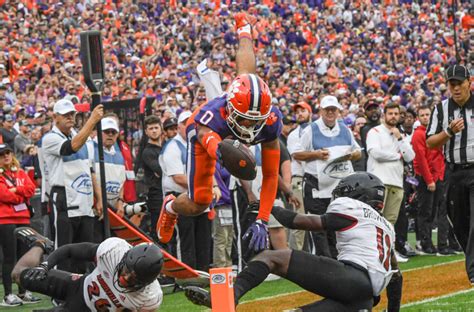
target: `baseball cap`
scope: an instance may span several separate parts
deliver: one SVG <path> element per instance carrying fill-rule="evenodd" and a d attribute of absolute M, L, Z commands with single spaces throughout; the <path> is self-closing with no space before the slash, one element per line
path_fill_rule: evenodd
<path fill-rule="evenodd" d="M 339 109 L 340 110 L 344 109 L 343 108 L 339 103 L 336 97 L 332 96 L 326 96 L 321 100 L 320 107 L 323 109 L 325 109 L 329 107 L 335 107 Z"/>
<path fill-rule="evenodd" d="M 73 103 L 69 100 L 65 99 L 60 99 L 62 100 L 58 100 L 54 105 L 53 111 L 56 115 L 57 114 L 63 115 L 73 111 L 76 112 L 76 110 Z"/>
<path fill-rule="evenodd" d="M 103 130 L 105 130 L 112 129 L 118 132 L 119 132 L 119 129 L 117 123 L 115 119 L 111 117 L 106 117 L 101 120 L 102 131 Z"/>
<path fill-rule="evenodd" d="M 190 111 L 185 111 L 181 113 L 178 118 L 178 123 L 182 123 L 186 121 L 192 114 Z"/>
<path fill-rule="evenodd" d="M 312 109 L 310 105 L 308 103 L 301 101 L 303 102 L 299 102 L 293 105 L 292 109 L 294 110 L 292 111 L 296 111 L 297 108 L 300 107 L 306 110 L 311 113 L 312 113 Z"/>
<path fill-rule="evenodd" d="M 172 127 L 177 126 L 178 123 L 177 118 L 173 117 L 166 119 L 163 124 L 163 129 L 166 130 L 167 130 Z"/>
<path fill-rule="evenodd" d="M 13 119 L 12 115 L 8 114 L 6 114 L 5 116 L 4 114 L 3 121 L 13 121 Z"/>
<path fill-rule="evenodd" d="M 21 120 L 19 124 L 21 126 L 29 126 L 29 125 L 28 121 L 24 120 Z"/>
<path fill-rule="evenodd" d="M 465 66 L 461 65 L 451 65 L 446 71 L 446 78 L 448 81 L 453 80 L 463 81 L 470 78 L 469 70 Z"/>
<path fill-rule="evenodd" d="M 379 105 L 379 103 L 372 99 L 371 99 L 369 100 L 368 100 L 364 106 L 364 110 L 368 110 L 370 107 L 374 106 L 378 107 Z"/>
<path fill-rule="evenodd" d="M 0 154 L 1 154 L 8 150 L 8 151 L 13 152 L 13 149 L 7 144 L 2 144 L 4 143 L 0 144 Z"/>

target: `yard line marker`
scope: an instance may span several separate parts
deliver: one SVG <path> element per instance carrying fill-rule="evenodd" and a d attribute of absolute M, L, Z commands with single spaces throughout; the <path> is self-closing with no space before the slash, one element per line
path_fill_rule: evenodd
<path fill-rule="evenodd" d="M 292 295 L 302 293 L 309 292 L 305 290 L 298 290 L 300 291 L 295 291 L 291 292 L 283 293 L 271 296 L 261 297 L 255 299 L 247 300 L 239 302 L 239 306 L 241 304 L 255 302 L 259 301 L 264 300 L 272 299 L 284 296 Z"/>
<path fill-rule="evenodd" d="M 429 298 L 418 301 L 413 302 L 401 305 L 402 308 L 410 307 L 439 300 L 452 297 L 458 295 L 467 293 L 472 292 L 474 291 L 474 288 L 470 288 L 472 289 L 467 289 L 455 292 L 440 296 L 434 297 Z"/>
<path fill-rule="evenodd" d="M 445 262 L 438 263 L 436 264 L 423 266 L 409 269 L 405 270 L 402 270 L 402 273 L 414 271 L 422 269 L 434 268 L 435 267 L 451 264 L 459 262 L 463 262 L 466 260 L 464 259 L 459 259 L 457 260 L 453 260 Z"/>

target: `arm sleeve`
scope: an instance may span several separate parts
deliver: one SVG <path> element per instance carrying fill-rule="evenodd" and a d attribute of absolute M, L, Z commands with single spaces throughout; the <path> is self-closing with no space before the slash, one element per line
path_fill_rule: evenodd
<path fill-rule="evenodd" d="M 311 151 L 313 150 L 312 145 L 312 131 L 311 124 L 304 129 L 299 141 L 299 143 L 296 147 L 296 148 L 295 152 L 302 151 Z M 299 146 L 302 149 L 298 149 Z"/>
<path fill-rule="evenodd" d="M 280 157 L 280 150 L 271 149 L 262 147 L 262 173 L 263 177 L 262 182 L 262 187 L 260 197 L 260 207 L 257 219 L 262 219 L 268 222 L 269 218 L 276 195 L 278 184 L 279 163 Z"/>
<path fill-rule="evenodd" d="M 368 132 L 367 137 L 366 146 L 367 144 L 367 151 L 369 155 L 379 162 L 387 162 L 401 159 L 400 158 L 400 154 L 386 151 L 381 148 L 379 143 L 381 139 L 379 135 L 378 131 L 373 128 Z"/>
<path fill-rule="evenodd" d="M 280 224 L 289 229 L 295 229 L 295 227 L 293 223 L 294 220 L 297 215 L 297 213 L 288 209 L 276 206 L 277 207 L 273 207 L 272 212 L 271 212 Z"/>
<path fill-rule="evenodd" d="M 415 157 L 415 153 L 409 141 L 408 142 L 408 138 L 405 138 L 399 141 L 398 142 L 398 146 L 402 155 L 403 159 L 405 162 L 409 162 L 413 161 L 414 157 Z"/>
<path fill-rule="evenodd" d="M 356 221 L 345 216 L 341 214 L 331 213 L 327 213 L 323 215 L 322 214 L 321 219 L 322 223 L 325 230 L 335 231 L 339 231 L 352 226 L 352 225 L 358 221 Z"/>
<path fill-rule="evenodd" d="M 142 154 L 142 160 L 144 164 L 152 170 L 152 171 L 160 176 L 162 175 L 162 169 L 160 165 L 159 164 L 159 155 L 155 153 L 149 148 L 145 148 Z"/>
<path fill-rule="evenodd" d="M 63 156 L 68 156 L 73 154 L 77 152 L 73 150 L 72 145 L 72 141 L 70 140 L 66 140 L 66 142 L 65 140 L 61 146 L 60 151 L 60 155 Z"/>
<path fill-rule="evenodd" d="M 86 261 L 94 261 L 99 244 L 84 242 L 86 243 L 68 244 L 60 247 L 51 253 L 47 259 L 48 263 L 48 270 L 52 268 L 63 261 L 68 259 L 72 259 Z"/>
<path fill-rule="evenodd" d="M 200 141 L 203 146 L 206 150 L 207 152 L 212 158 L 217 160 L 217 152 L 219 144 L 222 140 L 220 136 L 214 131 L 210 131 L 205 133 Z"/>

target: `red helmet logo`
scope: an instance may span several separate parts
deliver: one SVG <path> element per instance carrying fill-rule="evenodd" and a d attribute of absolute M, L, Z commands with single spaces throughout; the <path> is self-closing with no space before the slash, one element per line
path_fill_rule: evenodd
<path fill-rule="evenodd" d="M 253 74 L 241 74 L 233 81 L 228 90 L 228 99 L 232 106 L 242 114 L 248 114 L 251 116 L 265 116 L 270 112 L 271 106 L 271 99 L 272 99 L 270 91 L 266 83 L 259 77 Z"/>

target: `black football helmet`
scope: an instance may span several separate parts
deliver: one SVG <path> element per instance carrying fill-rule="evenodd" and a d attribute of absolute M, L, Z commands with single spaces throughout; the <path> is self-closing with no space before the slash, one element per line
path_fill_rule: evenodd
<path fill-rule="evenodd" d="M 367 204 L 377 210 L 381 210 L 383 208 L 385 188 L 381 180 L 373 174 L 365 172 L 355 172 L 343 178 L 332 192 L 333 198 L 343 197 L 347 197 L 358 200 Z"/>
<path fill-rule="evenodd" d="M 114 285 L 117 290 L 124 293 L 137 291 L 143 288 L 157 279 L 164 263 L 164 257 L 159 247 L 152 243 L 143 243 L 135 246 L 126 252 L 119 264 L 117 266 L 114 273 Z M 125 268 L 127 272 L 134 272 L 134 280 L 133 285 L 127 285 L 127 287 L 121 287 L 119 281 L 121 275 Z"/>

